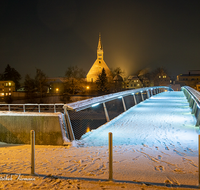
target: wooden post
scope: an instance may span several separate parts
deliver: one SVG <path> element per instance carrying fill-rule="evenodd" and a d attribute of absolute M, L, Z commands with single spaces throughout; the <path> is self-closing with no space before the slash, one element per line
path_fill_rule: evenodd
<path fill-rule="evenodd" d="M 34 130 L 31 130 L 30 132 L 31 140 L 30 138 L 31 142 L 31 175 L 35 175 L 35 134 Z"/>
<path fill-rule="evenodd" d="M 113 147 L 112 142 L 112 134 L 113 133 L 109 132 L 109 180 L 112 181 L 113 181 L 113 148 L 112 145 Z"/>

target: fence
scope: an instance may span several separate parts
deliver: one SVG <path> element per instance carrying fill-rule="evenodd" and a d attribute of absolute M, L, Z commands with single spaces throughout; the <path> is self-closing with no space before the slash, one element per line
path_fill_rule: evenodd
<path fill-rule="evenodd" d="M 192 109 L 192 114 L 194 114 L 196 118 L 197 122 L 196 121 L 196 126 L 199 126 L 200 124 L 200 92 L 199 92 L 192 88 L 188 86 L 185 86 L 180 89 L 184 92 L 184 93 L 189 103 L 189 105 Z"/>
<path fill-rule="evenodd" d="M 64 110 L 66 118 L 67 124 L 67 128 L 70 140 L 80 139 L 83 134 L 93 129 L 95 129 L 116 117 L 120 114 L 131 108 L 133 106 L 151 97 L 152 96 L 164 91 L 171 90 L 171 88 L 162 86 L 152 87 L 130 90 L 129 90 L 112 94 L 97 97 L 85 100 L 64 105 Z"/>
<path fill-rule="evenodd" d="M 59 112 L 63 112 L 63 106 L 64 104 L 60 103 L 62 104 L 0 104 L 0 111 L 11 111 L 28 112 L 55 112 L 53 113 Z"/>

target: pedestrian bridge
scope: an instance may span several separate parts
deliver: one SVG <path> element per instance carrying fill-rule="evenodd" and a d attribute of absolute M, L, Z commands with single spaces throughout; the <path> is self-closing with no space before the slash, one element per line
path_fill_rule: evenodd
<path fill-rule="evenodd" d="M 171 113 L 169 113 L 163 108 L 173 111 L 177 110 L 178 113 L 181 109 L 175 109 L 174 105 L 175 106 L 185 107 L 188 113 L 188 108 L 191 109 L 191 113 L 195 115 L 196 121 L 195 123 L 198 127 L 199 123 L 199 105 L 200 93 L 193 89 L 189 87 L 182 87 L 182 92 L 176 92 L 172 91 L 169 87 L 162 87 L 145 88 L 126 91 L 85 100 L 64 105 L 64 110 L 66 118 L 67 123 L 68 137 L 71 140 L 80 139 L 82 135 L 103 125 L 103 128 L 107 122 L 111 122 L 115 118 L 120 115 L 120 119 L 117 120 L 119 124 L 121 119 L 123 122 L 120 124 L 127 123 L 127 121 L 123 121 L 123 116 L 124 118 L 128 114 L 131 119 L 136 122 L 137 119 L 143 120 L 147 124 L 158 118 L 162 117 L 164 123 L 166 119 L 171 117 Z M 159 114 L 158 108 L 160 110 L 160 114 L 151 115 L 151 119 L 147 118 L 148 113 L 152 113 L 156 107 Z M 136 110 L 137 106 L 137 112 L 143 117 L 132 117 L 132 116 Z M 176 122 L 182 122 L 181 117 L 176 116 Z M 111 131 L 109 126 L 108 129 Z M 163 112 L 165 112 L 163 117 Z M 123 134 L 123 131 L 120 132 Z"/>
<path fill-rule="evenodd" d="M 83 139 L 94 131 L 98 134 L 101 134 L 100 129 L 105 129 L 104 131 L 112 132 L 112 126 L 119 127 L 122 129 L 117 131 L 125 140 L 130 139 L 130 137 L 125 137 L 124 130 L 128 131 L 133 129 L 127 128 L 135 123 L 137 125 L 136 119 L 142 121 L 142 123 L 139 130 L 144 130 L 143 125 L 149 125 L 159 118 L 161 123 L 168 123 L 170 126 L 170 121 L 166 118 L 173 118 L 181 124 L 185 122 L 181 115 L 185 115 L 189 114 L 194 116 L 195 121 L 194 125 L 199 126 L 200 122 L 200 102 L 200 93 L 197 91 L 189 87 L 182 87 L 181 92 L 174 92 L 171 88 L 163 86 L 158 86 L 124 91 L 116 93 L 105 95 L 67 104 L 34 104 L 14 105 L 10 104 L 6 105 L 0 104 L 0 109 L 3 109 L 7 111 L 0 112 L 0 141 L 11 143 L 26 144 L 30 142 L 29 134 L 30 130 L 35 130 L 36 134 L 36 144 L 55 144 L 60 145 L 70 141 Z M 48 113 L 43 113 L 51 110 L 55 113 Z M 176 111 L 177 115 L 175 118 L 174 116 Z M 150 129 L 154 129 L 153 125 Z M 123 120 L 128 117 L 128 120 Z M 124 127 L 126 122 L 127 126 Z M 116 125 L 116 121 L 119 125 Z M 149 128 L 145 128 L 146 131 Z"/>

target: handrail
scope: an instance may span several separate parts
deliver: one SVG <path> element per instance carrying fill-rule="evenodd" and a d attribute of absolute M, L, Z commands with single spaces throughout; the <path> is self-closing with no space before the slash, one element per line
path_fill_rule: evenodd
<path fill-rule="evenodd" d="M 181 88 L 181 89 L 184 93 L 189 103 L 189 105 L 192 109 L 192 112 L 191 113 L 195 115 L 196 119 L 197 119 L 196 126 L 199 126 L 200 124 L 200 92 L 199 92 L 196 90 L 188 86 L 184 86 L 182 87 Z"/>
<path fill-rule="evenodd" d="M 162 89 L 173 90 L 169 87 L 163 86 L 158 86 L 154 87 L 149 87 L 137 89 L 124 91 L 111 94 L 101 96 L 88 99 L 80 101 L 67 104 L 64 105 L 64 107 L 68 110 L 72 110 L 79 111 L 85 109 L 86 109 L 97 103 L 101 104 L 118 98 L 121 97 L 129 96 L 129 95 L 138 93 L 142 91 L 142 92 L 152 90 L 150 91 L 155 90 Z"/>
<path fill-rule="evenodd" d="M 23 112 L 25 112 L 29 109 L 31 109 L 33 108 L 29 106 L 37 106 L 37 112 L 40 112 L 42 110 L 43 106 L 53 106 L 54 113 L 58 111 L 56 111 L 57 106 L 63 106 L 64 104 L 64 103 L 48 104 L 32 104 L 28 103 L 26 104 L 0 104 L 0 112 L 1 111 L 6 111 L 6 109 L 1 109 L 3 107 L 7 106 L 7 111 L 12 111 L 12 106 L 15 106 L 21 107 L 22 110 L 23 108 Z M 15 108 L 17 107 L 13 107 Z M 63 107 L 62 108 L 63 110 Z"/>

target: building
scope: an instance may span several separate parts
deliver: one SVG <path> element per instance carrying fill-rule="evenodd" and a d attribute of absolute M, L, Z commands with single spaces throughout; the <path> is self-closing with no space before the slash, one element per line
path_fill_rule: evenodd
<path fill-rule="evenodd" d="M 47 78 L 47 82 L 48 86 L 47 93 L 57 93 L 55 94 L 63 93 L 64 91 L 64 83 L 66 82 L 66 78 L 62 77 L 57 77 L 55 78 Z"/>
<path fill-rule="evenodd" d="M 200 92 L 200 82 L 196 84 L 196 90 Z"/>
<path fill-rule="evenodd" d="M 125 87 L 129 89 L 131 89 L 142 88 L 143 86 L 143 85 L 140 79 L 135 75 L 130 75 L 125 82 Z"/>
<path fill-rule="evenodd" d="M 15 90 L 15 83 L 12 81 L 0 81 L 0 97 L 2 98 L 6 96 L 12 96 L 12 95 Z"/>
<path fill-rule="evenodd" d="M 164 71 L 161 67 L 155 76 L 153 80 L 154 86 L 166 86 L 170 85 L 171 81 L 170 77 L 169 77 L 165 71 Z"/>
<path fill-rule="evenodd" d="M 198 87 L 197 88 L 199 81 L 200 83 L 200 70 L 191 70 L 187 73 L 189 74 L 180 74 L 177 76 L 177 80 L 178 82 L 184 84 L 182 85 L 193 87 L 191 88 L 197 89 Z"/>
<path fill-rule="evenodd" d="M 87 80 L 87 82 L 95 82 L 97 80 L 98 76 L 102 71 L 103 67 L 104 68 L 108 79 L 108 82 L 111 82 L 112 80 L 112 74 L 110 70 L 105 62 L 103 58 L 103 54 L 104 54 L 103 48 L 101 40 L 101 36 L 99 33 L 99 39 L 97 49 L 97 58 L 93 65 L 92 66 L 87 74 L 86 78 Z"/>

